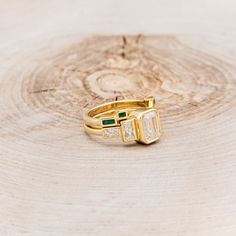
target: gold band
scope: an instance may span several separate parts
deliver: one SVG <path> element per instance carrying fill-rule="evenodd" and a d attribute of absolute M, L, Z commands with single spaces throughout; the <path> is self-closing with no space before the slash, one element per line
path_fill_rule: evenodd
<path fill-rule="evenodd" d="M 161 135 L 160 121 L 158 113 L 155 106 L 155 100 L 153 97 L 149 97 L 145 99 L 135 100 L 130 100 L 116 101 L 97 106 L 88 111 L 84 113 L 85 131 L 90 134 L 98 135 L 102 136 L 106 138 L 121 137 L 124 142 L 132 141 L 136 141 L 148 144 L 153 142 L 159 139 Z"/>
<path fill-rule="evenodd" d="M 155 100 L 152 98 L 154 97 L 149 97 L 149 98 L 141 100 L 128 100 L 116 101 L 100 105 L 93 108 L 84 114 L 84 121 L 87 126 L 90 126 L 94 128 L 101 128 L 102 126 L 101 119 L 95 118 L 96 116 L 105 112 L 114 110 L 119 109 L 129 109 L 134 108 L 132 109 L 139 108 L 151 108 L 155 107 Z"/>

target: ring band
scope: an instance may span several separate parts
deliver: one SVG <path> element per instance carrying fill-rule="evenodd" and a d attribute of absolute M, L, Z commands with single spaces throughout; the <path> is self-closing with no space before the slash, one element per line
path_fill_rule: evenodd
<path fill-rule="evenodd" d="M 88 134 L 92 134 L 102 136 L 105 138 L 110 138 L 121 137 L 122 141 L 125 142 L 137 141 L 145 144 L 149 144 L 154 142 L 158 140 L 161 136 L 161 132 L 160 119 L 159 114 L 156 108 L 155 101 L 154 97 L 148 97 L 148 98 L 137 100 L 124 100 L 107 103 L 97 106 L 84 113 L 84 126 L 85 130 Z"/>

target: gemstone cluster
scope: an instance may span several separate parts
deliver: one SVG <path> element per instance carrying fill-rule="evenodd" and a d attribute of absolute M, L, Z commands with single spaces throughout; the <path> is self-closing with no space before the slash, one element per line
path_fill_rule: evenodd
<path fill-rule="evenodd" d="M 117 120 L 111 117 L 110 118 L 106 118 L 101 122 L 105 126 L 103 129 L 103 136 L 106 138 L 113 138 L 121 136 L 124 142 L 136 141 L 147 144 L 154 142 L 160 138 L 161 134 L 159 119 L 159 115 L 156 109 L 152 109 L 140 110 L 130 113 L 128 118 L 126 112 L 119 112 Z"/>

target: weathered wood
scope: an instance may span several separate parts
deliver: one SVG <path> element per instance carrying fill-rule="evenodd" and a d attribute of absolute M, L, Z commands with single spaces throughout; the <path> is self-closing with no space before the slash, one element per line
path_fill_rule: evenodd
<path fill-rule="evenodd" d="M 198 235 L 205 236 L 214 235 L 235 236 L 236 232 L 236 118 L 236 46 L 234 32 L 221 36 L 224 29 L 230 29 L 231 11 L 221 10 L 214 18 L 219 27 L 212 27 L 203 22 L 199 22 L 197 16 L 186 13 L 186 18 L 191 17 L 191 21 L 178 27 L 181 21 L 178 17 L 180 8 L 173 0 L 166 4 L 156 1 L 148 7 L 144 0 L 136 4 L 140 9 L 145 8 L 149 10 L 140 27 L 129 23 L 129 19 L 137 19 L 140 12 L 123 13 L 122 3 L 114 2 L 111 7 L 107 1 L 89 2 L 84 3 L 60 1 L 53 3 L 37 1 L 31 2 L 23 0 L 21 4 L 16 1 L 1 3 L 0 98 L 0 235 L 48 235 L 52 236 L 69 235 L 125 235 L 155 235 L 165 236 L 180 235 L 193 236 Z M 83 129 L 82 113 L 86 109 L 102 102 L 126 98 L 141 98 L 152 94 L 157 98 L 162 120 L 164 135 L 160 142 L 149 146 L 139 145 L 129 145 L 87 136 Z M 183 8 L 199 14 L 194 1 L 183 1 Z M 210 1 L 205 1 L 205 10 L 212 16 Z M 167 21 L 163 11 L 169 14 L 168 9 L 174 12 Z M 221 19 L 222 12 L 227 12 L 228 18 Z M 47 9 L 54 9 L 54 13 L 47 14 Z M 121 25 L 125 34 L 118 34 Z M 132 7 L 131 1 L 126 1 L 127 7 Z M 103 13 L 106 7 L 108 15 L 98 15 Z M 214 8 L 222 9 L 220 4 Z M 122 18 L 123 14 L 130 18 Z"/>

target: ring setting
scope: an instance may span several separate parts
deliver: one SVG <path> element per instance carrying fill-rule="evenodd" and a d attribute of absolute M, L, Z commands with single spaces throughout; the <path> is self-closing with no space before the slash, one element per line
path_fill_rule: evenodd
<path fill-rule="evenodd" d="M 103 136 L 104 139 L 119 138 L 125 143 L 134 142 L 134 141 L 145 144 L 150 144 L 160 139 L 162 133 L 161 129 L 159 113 L 155 105 L 155 100 L 153 97 L 149 97 L 145 99 L 135 100 L 126 100 L 116 101 L 108 103 L 93 108 L 84 114 L 85 130 L 88 134 L 93 134 Z"/>

